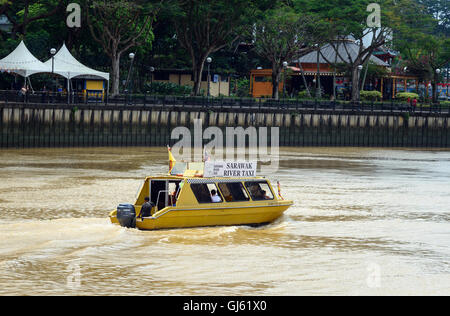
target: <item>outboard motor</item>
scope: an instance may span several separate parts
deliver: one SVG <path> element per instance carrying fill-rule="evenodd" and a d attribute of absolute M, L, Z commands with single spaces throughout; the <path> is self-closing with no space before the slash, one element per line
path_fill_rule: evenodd
<path fill-rule="evenodd" d="M 117 218 L 119 222 L 122 227 L 131 228 L 136 228 L 136 214 L 135 210 L 134 205 L 128 204 L 120 204 L 117 208 Z"/>

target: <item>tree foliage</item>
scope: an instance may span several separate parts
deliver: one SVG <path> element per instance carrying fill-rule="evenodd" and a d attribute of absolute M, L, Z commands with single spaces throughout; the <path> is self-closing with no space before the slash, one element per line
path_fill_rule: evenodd
<path fill-rule="evenodd" d="M 271 63 L 272 71 L 272 87 L 273 85 L 272 97 L 278 99 L 280 81 L 284 62 L 288 63 L 299 57 L 303 54 L 311 50 L 313 41 L 311 29 L 315 22 L 312 17 L 303 14 L 299 14 L 294 11 L 292 7 L 284 5 L 274 9 L 266 11 L 263 16 L 254 26 L 252 30 L 254 50 L 260 56 L 266 59 Z"/>
<path fill-rule="evenodd" d="M 64 42 L 75 56 L 88 66 L 105 71 L 111 71 L 113 93 L 119 93 L 119 82 L 128 75 L 129 63 L 128 52 L 136 52 L 135 67 L 140 88 L 144 90 L 149 77 L 149 67 L 187 69 L 191 67 L 195 84 L 193 94 L 199 94 L 201 78 L 205 71 L 205 59 L 213 56 L 212 71 L 216 72 L 234 74 L 242 78 L 248 76 L 249 71 L 257 67 L 272 68 L 275 98 L 282 75 L 282 65 L 284 61 L 291 62 L 316 44 L 320 46 L 330 42 L 338 52 L 339 42 L 350 37 L 362 44 L 356 58 L 351 59 L 345 70 L 354 83 L 353 99 L 359 95 L 360 76 L 357 71 L 359 65 L 366 66 L 370 55 L 381 46 L 388 46 L 399 51 L 403 61 L 402 66 L 408 66 L 408 73 L 436 82 L 436 69 L 448 67 L 449 59 L 449 0 L 329 0 L 325 1 L 309 0 L 153 0 L 149 1 L 139 0 L 0 0 L 0 15 L 5 15 L 11 23 L 11 32 L 0 31 L 0 59 L 11 52 L 22 39 L 36 56 L 42 60 L 49 59 L 49 48 L 57 48 Z M 66 6 L 73 2 L 80 3 L 82 10 L 82 28 L 67 28 L 66 23 Z M 367 28 L 367 4 L 377 2 L 381 7 L 381 28 Z M 368 79 L 371 77 L 373 67 L 369 65 Z"/>
<path fill-rule="evenodd" d="M 90 0 L 86 9 L 86 15 L 89 29 L 94 40 L 102 46 L 105 52 L 111 60 L 112 72 L 111 84 L 112 86 L 112 95 L 119 94 L 120 70 L 120 60 L 122 55 L 130 49 L 140 44 L 145 45 L 150 45 L 153 38 L 152 28 L 152 24 L 156 17 L 160 3 L 156 4 L 148 1 L 98 0 Z"/>
<path fill-rule="evenodd" d="M 331 0 L 325 1 L 303 0 L 294 0 L 295 4 L 298 9 L 302 8 L 321 19 L 320 26 L 317 30 L 315 37 L 318 43 L 329 43 L 333 48 L 340 59 L 348 61 L 348 65 L 351 70 L 352 86 L 352 100 L 358 100 L 360 93 L 360 67 L 367 64 L 374 51 L 383 46 L 392 46 L 392 40 L 397 32 L 402 27 L 404 19 L 408 19 L 411 12 L 415 12 L 417 8 L 412 0 L 378 0 L 377 3 L 381 8 L 380 12 L 381 22 L 379 27 L 369 26 L 368 21 L 369 12 L 368 7 L 374 0 Z M 358 53 L 354 56 L 350 54 L 345 43 L 349 39 L 353 40 L 358 46 Z M 342 55 L 340 47 L 344 49 L 344 54 Z M 327 62 L 333 65 L 333 60 Z"/>
<path fill-rule="evenodd" d="M 440 13 L 428 13 L 433 11 L 439 12 L 438 6 L 433 9 L 433 5 L 443 5 L 438 1 L 419 1 L 419 8 L 418 12 L 410 12 L 407 19 L 403 20 L 403 22 L 397 33 L 397 39 L 395 43 L 395 47 L 400 50 L 404 59 L 402 65 L 407 67 L 409 73 L 417 75 L 421 81 L 432 81 L 433 91 L 433 101 L 437 102 L 437 90 L 436 86 L 439 79 L 439 70 L 444 67 L 449 67 L 450 59 L 450 39 L 442 29 L 443 25 L 439 19 L 441 17 Z"/>
<path fill-rule="evenodd" d="M 417 0 L 417 2 L 423 6 L 426 12 L 430 16 L 434 18 L 437 23 L 435 28 L 433 31 L 434 35 L 450 36 L 450 1 L 446 0 Z"/>
<path fill-rule="evenodd" d="M 200 91 L 201 75 L 202 75 L 205 62 L 209 55 L 227 46 L 231 46 L 239 37 L 243 26 L 250 20 L 253 12 L 252 1 L 228 0 L 179 0 L 173 2 L 173 17 L 172 21 L 176 31 L 176 37 L 183 48 L 187 51 L 191 58 L 194 81 L 194 85 L 193 94 L 198 95 Z"/>
<path fill-rule="evenodd" d="M 61 13 L 64 9 L 64 5 L 66 4 L 66 0 L 44 0 L 40 1 L 24 0 L 16 0 L 12 1 L 8 0 L 3 0 L 0 4 L 0 15 L 5 15 L 12 24 L 11 36 L 15 38 L 18 36 L 26 36 L 28 28 L 32 23 Z"/>

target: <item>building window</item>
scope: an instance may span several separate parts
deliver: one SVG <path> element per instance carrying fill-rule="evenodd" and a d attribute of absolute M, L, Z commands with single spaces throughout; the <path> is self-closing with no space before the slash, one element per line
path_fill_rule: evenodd
<path fill-rule="evenodd" d="M 262 76 L 255 76 L 255 82 L 270 82 L 271 80 L 271 78 L 270 77 Z"/>
<path fill-rule="evenodd" d="M 159 80 L 164 81 L 169 80 L 169 73 L 165 72 L 155 72 L 154 75 L 154 80 Z"/>

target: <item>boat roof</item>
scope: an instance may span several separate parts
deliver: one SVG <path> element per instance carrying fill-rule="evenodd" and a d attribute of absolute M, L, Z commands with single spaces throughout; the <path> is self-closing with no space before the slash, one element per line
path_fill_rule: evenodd
<path fill-rule="evenodd" d="M 267 180 L 265 177 L 257 176 L 259 177 L 200 177 L 196 177 L 177 175 L 160 175 L 158 176 L 149 176 L 145 179 L 150 180 L 158 179 L 165 180 L 187 180 L 188 183 L 197 183 L 220 182 L 233 182 L 240 181 L 238 182 L 244 181 Z"/>

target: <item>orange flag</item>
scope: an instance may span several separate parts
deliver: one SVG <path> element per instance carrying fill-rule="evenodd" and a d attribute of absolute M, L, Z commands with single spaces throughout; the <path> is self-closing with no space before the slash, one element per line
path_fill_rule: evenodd
<path fill-rule="evenodd" d="M 172 154 L 171 149 L 168 145 L 167 147 L 168 148 L 169 160 L 169 174 L 170 174 L 176 162 L 176 161 Z"/>

